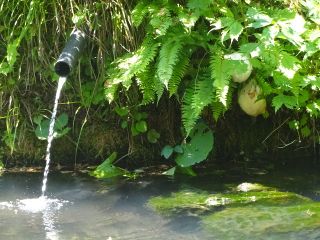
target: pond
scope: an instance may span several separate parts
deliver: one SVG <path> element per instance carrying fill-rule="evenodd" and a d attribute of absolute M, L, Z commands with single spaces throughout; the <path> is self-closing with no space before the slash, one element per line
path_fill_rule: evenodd
<path fill-rule="evenodd" d="M 237 174 L 229 172 L 217 171 L 209 175 L 198 177 L 177 177 L 173 178 L 162 176 L 145 177 L 136 179 L 129 179 L 97 180 L 85 174 L 68 172 L 64 173 L 51 173 L 49 176 L 46 199 L 38 200 L 41 193 L 42 173 L 5 173 L 0 178 L 0 239 L 67 239 L 103 239 L 107 240 L 124 239 L 194 239 L 320 239 L 320 177 L 314 172 L 304 172 L 298 171 L 267 174 L 257 172 L 248 174 Z"/>

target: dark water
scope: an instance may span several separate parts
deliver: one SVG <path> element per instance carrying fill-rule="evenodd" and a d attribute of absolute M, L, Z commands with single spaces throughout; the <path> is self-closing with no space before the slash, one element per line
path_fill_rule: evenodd
<path fill-rule="evenodd" d="M 164 196 L 183 188 L 214 192 L 224 191 L 230 185 L 245 182 L 257 182 L 286 191 L 294 192 L 309 197 L 316 202 L 320 200 L 320 177 L 315 173 L 302 173 L 296 170 L 293 174 L 244 175 L 214 174 L 210 176 L 191 178 L 182 178 L 150 177 L 134 180 L 123 179 L 113 180 L 96 180 L 84 174 L 54 173 L 49 175 L 47 192 L 48 198 L 54 200 L 50 207 L 40 211 L 24 209 L 18 200 L 38 198 L 41 194 L 42 174 L 32 173 L 11 174 L 7 173 L 0 176 L 0 239 L 32 239 L 36 240 L 51 239 L 103 239 L 107 240 L 124 239 L 187 239 L 250 239 L 246 236 L 237 238 L 237 234 L 232 234 L 232 224 L 228 230 L 231 234 L 221 235 L 209 230 L 203 225 L 198 215 L 187 213 L 181 213 L 181 215 L 165 216 L 159 214 L 148 207 L 147 203 L 150 198 L 156 196 Z M 279 232 L 273 235 L 256 235 L 251 239 L 320 239 L 320 230 L 309 228 L 290 232 Z M 256 227 L 260 223 L 255 222 L 252 227 Z M 230 226 L 222 226 L 226 229 Z"/>

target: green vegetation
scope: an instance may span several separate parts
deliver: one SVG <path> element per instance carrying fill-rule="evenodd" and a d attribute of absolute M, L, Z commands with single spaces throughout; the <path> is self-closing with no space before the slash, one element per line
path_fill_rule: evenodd
<path fill-rule="evenodd" d="M 0 151 L 8 159 L 34 159 L 21 164 L 35 164 L 34 160 L 42 159 L 45 143 L 37 140 L 45 139 L 57 77 L 53 72 L 53 65 L 74 26 L 85 29 L 88 35 L 88 44 L 78 66 L 69 77 L 59 108 L 61 112 L 61 125 L 56 126 L 56 136 L 59 137 L 61 152 L 68 146 L 69 152 L 67 163 L 76 165 L 80 155 L 91 164 L 99 162 L 115 151 L 123 156 L 134 165 L 152 165 L 145 160 L 164 156 L 173 167 L 165 173 L 172 174 L 178 171 L 194 175 L 193 166 L 212 158 L 218 152 L 239 154 L 247 146 L 264 144 L 261 149 L 272 149 L 276 146 L 297 148 L 304 144 L 316 153 L 320 138 L 318 130 L 320 110 L 319 93 L 320 87 L 319 68 L 320 20 L 319 0 L 287 1 L 190 0 L 182 1 L 168 0 L 102 1 L 71 1 L 14 0 L 0 2 L 0 124 L 1 140 Z M 259 118 L 267 118 L 265 127 L 247 131 L 245 126 L 235 124 L 246 118 L 241 109 L 248 115 Z M 228 131 L 236 134 L 228 139 Z M 250 137 L 242 137 L 242 132 Z M 270 137 L 276 140 L 267 142 Z M 281 136 L 283 130 L 286 137 Z"/>
<path fill-rule="evenodd" d="M 320 214 L 320 203 L 306 203 L 304 204 L 286 206 L 249 206 L 243 207 L 227 208 L 221 211 L 208 216 L 204 217 L 202 222 L 206 230 L 210 231 L 217 239 L 240 239 L 238 240 L 263 238 L 264 239 L 283 239 L 283 233 L 291 233 L 292 236 L 298 236 L 301 232 L 304 238 L 310 239 L 314 238 L 312 230 L 317 230 L 320 226 L 319 220 Z"/>
<path fill-rule="evenodd" d="M 282 239 L 292 235 L 292 239 L 299 239 L 300 234 L 304 238 L 313 239 L 319 227 L 320 211 L 320 204 L 298 194 L 291 192 L 283 192 L 276 189 L 258 184 L 243 183 L 226 191 L 213 194 L 195 189 L 186 189 L 174 192 L 167 196 L 162 196 L 152 197 L 148 202 L 148 206 L 157 212 L 168 217 L 180 216 L 186 214 L 199 218 L 200 223 L 205 230 L 209 232 L 212 238 L 231 240 L 232 239 Z"/>
<path fill-rule="evenodd" d="M 173 193 L 169 196 L 162 196 L 154 197 L 149 200 L 148 205 L 155 210 L 165 215 L 186 211 L 208 212 L 211 211 L 220 206 L 225 206 L 233 208 L 238 206 L 243 207 L 247 205 L 251 206 L 254 205 L 273 206 L 297 204 L 304 204 L 309 202 L 312 200 L 297 194 L 289 192 L 282 192 L 272 188 L 268 188 L 260 185 L 254 185 L 256 188 L 251 191 L 245 192 L 233 191 L 222 193 L 211 194 L 205 191 L 200 192 L 193 189 L 176 192 Z"/>

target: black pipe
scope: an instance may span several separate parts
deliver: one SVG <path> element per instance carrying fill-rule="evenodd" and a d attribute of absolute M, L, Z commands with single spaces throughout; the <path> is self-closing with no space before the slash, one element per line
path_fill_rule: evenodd
<path fill-rule="evenodd" d="M 77 29 L 76 29 L 71 33 L 70 37 L 63 50 L 54 66 L 55 70 L 56 73 L 60 76 L 66 77 L 71 71 L 75 65 L 80 55 L 80 54 L 83 50 L 85 43 L 85 34 L 84 32 Z"/>

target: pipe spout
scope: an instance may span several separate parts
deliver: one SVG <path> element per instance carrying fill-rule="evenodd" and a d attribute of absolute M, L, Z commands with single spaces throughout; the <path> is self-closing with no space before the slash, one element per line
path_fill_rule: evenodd
<path fill-rule="evenodd" d="M 83 50 L 85 44 L 85 40 L 86 36 L 84 32 L 77 29 L 76 29 L 71 33 L 70 37 L 63 50 L 54 66 L 55 70 L 56 73 L 60 76 L 64 77 L 68 76 L 71 71 L 75 65 L 80 55 Z"/>

